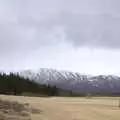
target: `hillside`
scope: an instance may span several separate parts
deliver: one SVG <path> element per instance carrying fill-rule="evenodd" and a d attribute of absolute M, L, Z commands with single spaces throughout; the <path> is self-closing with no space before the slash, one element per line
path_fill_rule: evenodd
<path fill-rule="evenodd" d="M 90 76 L 86 75 L 82 75 L 78 73 L 63 71 L 59 71 L 52 69 L 47 69 L 41 68 L 40 70 L 36 71 L 32 72 L 34 71 L 28 70 L 19 72 L 19 75 L 29 79 L 33 80 L 38 83 L 43 84 L 49 84 L 57 86 L 59 88 L 65 89 L 68 90 L 72 90 L 73 92 L 82 93 L 91 93 L 89 92 L 96 94 L 119 94 L 120 92 L 120 77 L 116 76 L 108 75 Z"/>

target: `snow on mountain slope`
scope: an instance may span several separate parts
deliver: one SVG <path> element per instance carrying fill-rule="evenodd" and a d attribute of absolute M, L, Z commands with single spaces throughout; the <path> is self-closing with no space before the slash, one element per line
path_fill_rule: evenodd
<path fill-rule="evenodd" d="M 41 68 L 40 70 L 36 71 L 32 72 L 34 71 L 28 70 L 19 72 L 20 75 L 26 77 L 30 78 L 30 79 L 35 81 L 39 83 L 46 84 L 56 85 L 58 87 L 64 89 L 71 90 L 75 92 L 91 92 L 98 93 L 96 92 L 116 93 L 120 92 L 120 77 L 109 75 L 90 76 L 86 75 L 81 75 L 78 73 L 69 72 L 65 71 L 58 71 L 53 69 L 49 69 Z"/>

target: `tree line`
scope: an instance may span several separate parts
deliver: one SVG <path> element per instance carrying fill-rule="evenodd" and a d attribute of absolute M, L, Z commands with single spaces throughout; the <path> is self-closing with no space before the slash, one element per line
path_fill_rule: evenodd
<path fill-rule="evenodd" d="M 0 73 L 0 94 L 10 94 L 19 95 L 23 93 L 24 92 L 28 92 L 42 94 L 46 95 L 51 96 L 57 95 L 58 88 L 56 88 L 56 86 L 47 85 L 43 84 L 39 84 L 35 82 L 32 80 L 30 80 L 27 78 L 22 77 L 17 74 L 9 73 L 11 74 Z"/>

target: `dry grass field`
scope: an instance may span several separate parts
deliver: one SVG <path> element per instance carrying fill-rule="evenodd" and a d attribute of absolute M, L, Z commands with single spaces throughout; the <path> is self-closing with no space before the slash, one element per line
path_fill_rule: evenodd
<path fill-rule="evenodd" d="M 70 97 L 50 97 L 46 98 L 32 97 L 25 97 L 19 96 L 21 97 L 15 96 L 7 96 L 1 95 L 0 98 L 1 99 L 12 101 L 17 101 L 21 103 L 27 103 L 31 105 L 31 106 L 35 108 L 40 109 L 40 113 L 36 114 L 30 113 L 30 116 L 29 120 L 30 120 L 30 118 L 33 120 L 120 120 L 120 108 L 118 107 L 120 98 L 105 97 L 87 98 L 82 98 L 78 97 L 74 98 Z M 18 119 L 19 118 L 15 119 L 18 120 Z M 3 120 L 4 119 L 0 119 L 1 120 Z M 25 120 L 25 118 L 23 119 Z M 23 120 L 22 118 L 21 120 Z"/>

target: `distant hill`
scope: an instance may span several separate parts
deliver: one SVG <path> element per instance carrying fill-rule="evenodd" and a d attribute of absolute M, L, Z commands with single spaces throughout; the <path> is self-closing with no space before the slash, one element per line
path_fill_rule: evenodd
<path fill-rule="evenodd" d="M 90 76 L 86 75 L 81 75 L 78 73 L 69 72 L 65 71 L 59 71 L 52 69 L 43 69 L 43 68 L 38 71 L 34 71 L 34 72 L 30 70 L 13 73 L 6 74 L 1 72 L 0 77 L 0 94 L 5 94 L 24 95 L 28 94 L 29 95 L 44 96 L 84 96 L 89 95 L 106 96 L 120 96 L 120 77 L 116 76 L 108 75 Z"/>
<path fill-rule="evenodd" d="M 71 72 L 65 71 L 60 71 L 52 69 L 48 69 L 42 68 L 40 70 L 36 71 L 32 72 L 34 71 L 28 70 L 19 72 L 19 75 L 29 79 L 33 80 L 38 83 L 41 84 L 47 84 L 54 85 L 58 88 L 64 89 L 67 90 L 80 94 L 85 94 L 89 93 L 96 94 L 107 95 L 105 94 L 112 95 L 119 95 L 120 93 L 120 77 L 111 75 L 104 75 L 94 76 L 86 75 L 82 75 L 78 73 Z"/>

